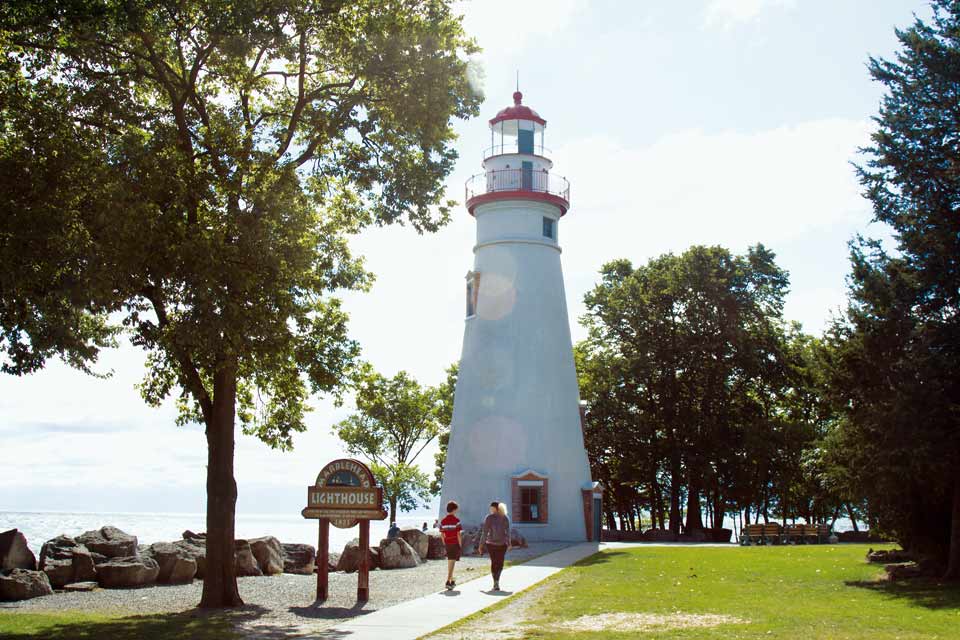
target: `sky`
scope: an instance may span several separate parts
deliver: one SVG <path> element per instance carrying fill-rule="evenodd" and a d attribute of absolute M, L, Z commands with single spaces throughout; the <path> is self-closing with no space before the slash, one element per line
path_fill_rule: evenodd
<path fill-rule="evenodd" d="M 571 181 L 571 208 L 558 228 L 573 339 L 582 339 L 583 294 L 595 284 L 600 266 L 611 259 L 628 258 L 638 265 L 665 252 L 681 252 L 693 244 L 722 245 L 739 254 L 758 242 L 773 250 L 792 280 L 784 314 L 815 335 L 844 303 L 849 240 L 857 233 L 878 237 L 887 232 L 873 223 L 850 164 L 868 139 L 883 90 L 867 76 L 867 56 L 889 57 L 898 49 L 894 29 L 930 12 L 925 2 L 902 0 L 692 0 L 666 3 L 602 0 L 475 0 L 454 5 L 483 50 L 472 62 L 485 95 L 480 118 L 457 122 L 459 162 L 447 182 L 448 196 L 462 204 L 464 180 L 481 170 L 482 151 L 490 141 L 486 121 L 510 102 L 518 78 L 524 101 L 548 121 L 545 145 L 553 150 L 554 170 Z M 175 427 L 172 403 L 156 409 L 145 406 L 134 386 L 143 377 L 143 353 L 129 345 L 104 353 L 98 370 L 113 372 L 108 380 L 92 378 L 56 362 L 30 377 L 0 376 L 0 511 L 203 512 L 206 445 L 201 427 Z M 448 226 L 429 236 L 401 227 L 364 231 L 351 244 L 378 278 L 371 292 L 345 296 L 352 334 L 362 345 L 363 357 L 388 376 L 405 369 L 424 384 L 439 384 L 448 365 L 459 358 L 463 331 L 464 274 L 471 268 L 475 221 L 460 205 Z M 237 436 L 238 512 L 297 514 L 321 465 L 345 453 L 330 428 L 350 410 L 316 396 L 307 419 L 309 430 L 296 438 L 294 452 L 274 452 L 251 436 Z M 433 446 L 419 460 L 432 474 Z"/>

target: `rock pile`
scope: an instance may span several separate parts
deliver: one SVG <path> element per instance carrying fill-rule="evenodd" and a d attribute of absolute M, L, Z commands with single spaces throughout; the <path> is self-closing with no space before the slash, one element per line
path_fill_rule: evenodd
<path fill-rule="evenodd" d="M 37 570 L 36 558 L 27 545 L 27 540 L 16 528 L 0 533 L 0 571 L 10 571 L 14 569 Z"/>
<path fill-rule="evenodd" d="M 52 594 L 54 590 L 89 591 L 99 588 L 133 588 L 157 584 L 184 584 L 205 576 L 207 534 L 184 531 L 181 540 L 139 546 L 137 538 L 111 525 L 74 537 L 62 535 L 43 543 L 38 564 L 22 533 L 15 529 L 0 534 L 0 600 L 19 600 Z M 238 576 L 271 576 L 286 573 L 309 575 L 316 571 L 316 548 L 306 544 L 283 544 L 276 537 L 267 536 L 248 540 L 235 539 L 235 558 Z M 445 558 L 445 548 L 439 535 L 411 528 L 402 531 L 399 538 L 382 540 L 380 545 L 369 549 L 367 559 L 370 570 L 414 568 L 428 559 Z M 357 572 L 361 557 L 358 540 L 354 539 L 339 553 L 329 553 L 328 571 Z M 516 531 L 516 546 L 527 545 Z"/>

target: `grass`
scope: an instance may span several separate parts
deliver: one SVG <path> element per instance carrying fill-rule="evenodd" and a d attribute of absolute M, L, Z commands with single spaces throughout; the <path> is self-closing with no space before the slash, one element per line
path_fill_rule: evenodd
<path fill-rule="evenodd" d="M 141 616 L 103 615 L 83 613 L 14 613 L 0 611 L 0 638 L 15 640 L 95 640 L 103 639 L 116 640 L 229 640 L 237 637 L 228 619 L 221 615 L 195 612 Z"/>
<path fill-rule="evenodd" d="M 896 584 L 878 580 L 883 570 L 864 561 L 867 545 L 816 545 L 733 548 L 691 547 L 642 547 L 604 551 L 586 559 L 548 579 L 535 606 L 529 608 L 533 616 L 520 627 L 524 638 L 588 639 L 653 638 L 730 638 L 919 639 L 960 637 L 960 585 L 945 585 L 933 580 Z M 668 618 L 676 613 L 727 615 L 747 622 L 705 628 L 671 629 L 662 628 L 628 629 L 620 627 L 599 631 L 562 631 L 556 626 L 581 617 L 615 612 L 660 614 Z M 509 603 L 486 610 L 492 622 L 498 618 L 496 612 Z M 456 633 L 465 620 L 447 630 Z"/>

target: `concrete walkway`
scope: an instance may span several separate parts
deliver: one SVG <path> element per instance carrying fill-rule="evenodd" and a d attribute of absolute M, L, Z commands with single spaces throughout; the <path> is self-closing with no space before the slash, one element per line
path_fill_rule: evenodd
<path fill-rule="evenodd" d="M 443 591 L 360 616 L 340 625 L 319 632 L 316 637 L 356 640 L 414 640 L 497 603 L 510 596 L 532 586 L 572 564 L 597 552 L 600 547 L 595 543 L 580 543 L 542 556 L 504 570 L 500 579 L 502 592 L 491 592 L 492 580 L 488 575 L 457 586 L 450 592 Z"/>

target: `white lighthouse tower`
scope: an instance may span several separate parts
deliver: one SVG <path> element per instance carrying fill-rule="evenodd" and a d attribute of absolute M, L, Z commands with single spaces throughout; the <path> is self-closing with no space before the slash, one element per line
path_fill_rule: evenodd
<path fill-rule="evenodd" d="M 598 538 L 600 509 L 599 489 L 591 479 L 580 420 L 578 384 L 575 370 L 561 264 L 560 221 L 569 209 L 569 182 L 551 172 L 553 165 L 543 144 L 546 121 L 523 103 L 520 91 L 513 94 L 514 104 L 490 119 L 491 145 L 484 154 L 483 173 L 471 177 L 466 183 L 466 207 L 475 218 L 477 228 L 473 270 L 467 274 L 465 331 L 442 489 L 441 506 L 451 499 L 458 501 L 465 526 L 480 524 L 493 499 L 509 505 L 511 521 L 530 540 L 585 540 Z"/>

